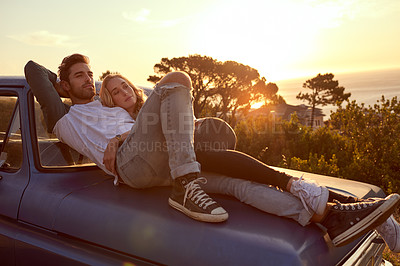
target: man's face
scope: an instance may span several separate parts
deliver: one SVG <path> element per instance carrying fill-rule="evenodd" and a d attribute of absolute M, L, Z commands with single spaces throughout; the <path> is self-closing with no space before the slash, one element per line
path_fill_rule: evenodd
<path fill-rule="evenodd" d="M 94 97 L 95 93 L 95 88 L 94 84 L 93 73 L 90 69 L 89 65 L 82 63 L 77 63 L 72 65 L 70 69 L 69 80 L 69 89 L 70 87 L 69 93 L 72 100 L 76 99 L 78 102 L 82 100 L 90 100 Z"/>

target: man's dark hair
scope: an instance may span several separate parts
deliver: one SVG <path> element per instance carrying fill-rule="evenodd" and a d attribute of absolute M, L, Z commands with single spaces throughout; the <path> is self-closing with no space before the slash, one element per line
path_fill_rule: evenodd
<path fill-rule="evenodd" d="M 71 66 L 72 66 L 77 63 L 82 63 L 89 64 L 89 62 L 90 62 L 88 57 L 80 54 L 72 54 L 72 55 L 65 57 L 59 67 L 58 73 L 59 75 L 60 80 L 69 82 L 69 78 L 70 70 Z"/>

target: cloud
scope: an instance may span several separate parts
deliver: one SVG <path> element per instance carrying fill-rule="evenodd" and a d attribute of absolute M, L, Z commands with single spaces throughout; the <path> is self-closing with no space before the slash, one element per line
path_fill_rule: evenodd
<path fill-rule="evenodd" d="M 50 47 L 59 46 L 65 46 L 69 47 L 77 45 L 70 42 L 71 39 L 72 38 L 66 35 L 54 34 L 44 30 L 43 31 L 39 31 L 26 34 L 16 35 L 9 35 L 8 37 L 15 40 L 29 45 L 40 46 L 46 46 Z"/>
<path fill-rule="evenodd" d="M 149 9 L 143 8 L 140 11 L 136 12 L 123 12 L 122 15 L 124 19 L 138 23 L 145 23 L 149 26 L 155 28 L 167 28 L 175 26 L 180 23 L 181 23 L 183 19 L 177 18 L 178 19 L 164 20 L 153 20 L 149 19 L 151 11 Z"/>
<path fill-rule="evenodd" d="M 182 19 L 175 19 L 173 20 L 168 20 L 160 21 L 159 24 L 160 26 L 165 28 L 172 27 L 179 24 L 180 22 L 181 24 Z"/>
<path fill-rule="evenodd" d="M 139 11 L 134 13 L 132 12 L 123 12 L 122 14 L 123 18 L 124 18 L 131 21 L 140 22 L 146 22 L 148 19 L 149 14 L 150 16 L 150 10 L 144 8 Z"/>
<path fill-rule="evenodd" d="M 399 10 L 400 6 L 400 1 L 386 0 L 377 1 L 369 0 L 309 0 L 307 5 L 308 9 L 306 15 L 310 20 L 310 25 L 315 25 L 316 20 L 319 28 L 335 28 L 343 25 L 347 21 L 352 21 L 370 17 L 375 18 L 381 18 L 385 19 L 388 13 L 393 12 L 393 10 Z"/>

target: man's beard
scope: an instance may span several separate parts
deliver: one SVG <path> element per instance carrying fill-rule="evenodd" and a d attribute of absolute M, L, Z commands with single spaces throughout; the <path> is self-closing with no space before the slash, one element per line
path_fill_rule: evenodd
<path fill-rule="evenodd" d="M 87 83 L 78 88 L 79 89 L 74 89 L 70 90 L 70 94 L 76 98 L 83 100 L 89 100 L 93 98 L 95 94 L 94 87 L 92 88 L 94 89 L 90 90 L 87 88 L 84 87 L 88 85 L 94 85 L 90 83 L 89 84 Z"/>

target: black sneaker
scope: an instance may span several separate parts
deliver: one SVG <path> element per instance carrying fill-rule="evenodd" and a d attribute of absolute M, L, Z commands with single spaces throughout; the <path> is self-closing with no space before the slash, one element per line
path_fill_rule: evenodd
<path fill-rule="evenodd" d="M 358 198 L 353 196 L 349 196 L 329 190 L 329 197 L 328 202 L 334 202 L 334 200 L 338 201 L 341 203 L 350 203 L 367 202 L 381 199 L 383 199 L 379 197 L 365 198 Z"/>
<path fill-rule="evenodd" d="M 366 199 L 361 199 L 356 197 L 350 196 L 345 195 L 334 191 L 333 190 L 329 190 L 329 195 L 328 202 L 332 202 L 335 200 L 339 201 L 341 203 L 354 203 L 366 201 Z"/>
<path fill-rule="evenodd" d="M 368 201 L 353 203 L 343 204 L 337 201 L 334 201 L 335 205 L 331 207 L 326 217 L 321 224 L 325 226 L 332 241 L 335 246 L 339 247 L 347 244 L 386 221 L 394 211 L 400 200 L 400 196 L 397 194 L 392 194 L 384 199 L 379 199 Z"/>
<path fill-rule="evenodd" d="M 208 181 L 203 177 L 198 177 L 196 173 L 195 173 L 176 178 L 173 182 L 172 191 L 169 200 L 169 205 L 174 208 L 182 212 L 193 219 L 205 222 L 222 222 L 228 219 L 228 214 L 221 206 L 205 193 L 199 185 L 198 182 L 205 183 Z"/>

